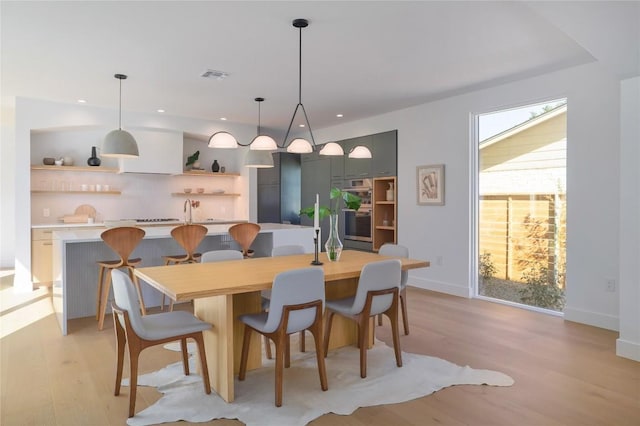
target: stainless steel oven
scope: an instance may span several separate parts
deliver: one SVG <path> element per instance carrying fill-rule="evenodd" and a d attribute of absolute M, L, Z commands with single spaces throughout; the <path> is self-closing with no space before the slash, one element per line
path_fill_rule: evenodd
<path fill-rule="evenodd" d="M 344 224 L 345 240 L 372 242 L 372 223 L 371 219 L 372 207 L 372 181 L 369 179 L 359 179 L 350 181 L 344 190 L 360 197 L 361 199 L 361 207 L 357 210 L 344 209 Z"/>

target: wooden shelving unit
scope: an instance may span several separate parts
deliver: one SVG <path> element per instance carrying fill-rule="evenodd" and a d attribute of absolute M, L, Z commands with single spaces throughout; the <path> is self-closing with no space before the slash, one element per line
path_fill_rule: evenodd
<path fill-rule="evenodd" d="M 191 176 L 212 177 L 238 177 L 241 175 L 238 173 L 225 173 L 201 171 L 196 171 L 190 170 L 192 171 L 184 171 L 182 174 L 174 176 Z"/>
<path fill-rule="evenodd" d="M 239 197 L 240 195 L 241 194 L 235 193 L 210 193 L 212 192 L 206 193 L 208 192 L 200 193 L 195 192 L 187 193 L 183 192 L 179 192 L 177 193 L 173 193 L 170 195 L 175 196 L 185 196 L 189 197 L 204 196 L 230 197 Z"/>
<path fill-rule="evenodd" d="M 71 190 L 67 191 L 59 190 L 61 191 L 55 190 L 32 190 L 31 193 L 34 194 L 72 194 L 95 195 L 120 195 L 121 191 L 112 190 L 106 191 L 81 191 Z"/>
<path fill-rule="evenodd" d="M 91 172 L 114 173 L 118 173 L 120 169 L 114 168 L 110 168 L 98 166 L 59 166 L 35 165 L 31 165 L 31 170 L 50 171 L 63 171 L 86 172 Z"/>
<path fill-rule="evenodd" d="M 378 251 L 381 246 L 386 243 L 397 243 L 397 177 L 380 177 L 373 179 L 373 189 L 372 198 L 373 208 L 372 212 L 373 230 L 373 250 Z M 393 187 L 393 192 L 392 197 L 387 197 L 387 192 L 391 183 Z"/>

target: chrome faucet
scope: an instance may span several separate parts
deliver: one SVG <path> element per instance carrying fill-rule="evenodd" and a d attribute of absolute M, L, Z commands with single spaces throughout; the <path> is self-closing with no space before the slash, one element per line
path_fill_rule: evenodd
<path fill-rule="evenodd" d="M 184 204 L 183 209 L 184 211 L 185 223 L 190 224 L 192 223 L 192 204 L 190 199 L 187 199 Z M 188 217 L 187 214 L 187 205 L 189 209 Z"/>

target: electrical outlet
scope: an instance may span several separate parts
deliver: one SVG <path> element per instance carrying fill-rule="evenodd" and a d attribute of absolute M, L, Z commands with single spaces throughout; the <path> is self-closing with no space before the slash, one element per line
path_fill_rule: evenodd
<path fill-rule="evenodd" d="M 48 208 L 44 208 L 43 211 L 43 217 L 50 217 L 50 209 Z"/>
<path fill-rule="evenodd" d="M 436 263 L 438 266 L 442 266 L 443 264 L 443 256 L 440 255 L 436 257 Z"/>
<path fill-rule="evenodd" d="M 609 292 L 615 292 L 616 290 L 616 280 L 614 279 L 607 279 L 606 282 L 606 291 Z"/>

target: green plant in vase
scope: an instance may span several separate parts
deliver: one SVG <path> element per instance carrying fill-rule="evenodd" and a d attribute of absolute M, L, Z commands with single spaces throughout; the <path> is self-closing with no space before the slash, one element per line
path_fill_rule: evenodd
<path fill-rule="evenodd" d="M 329 235 L 325 244 L 325 248 L 329 261 L 338 261 L 341 254 L 343 245 L 339 239 L 338 224 L 338 213 L 342 209 L 341 205 L 344 204 L 344 208 L 355 210 L 359 210 L 361 203 L 361 198 L 349 192 L 334 187 L 330 191 L 330 207 L 322 206 L 318 206 L 318 220 L 320 221 L 329 215 L 330 221 L 330 228 Z M 299 214 L 314 218 L 315 214 L 315 205 L 301 209 Z"/>
<path fill-rule="evenodd" d="M 200 162 L 198 161 L 200 152 L 199 153 L 199 150 L 193 154 L 187 157 L 186 167 L 193 169 L 199 169 L 200 167 Z"/>

